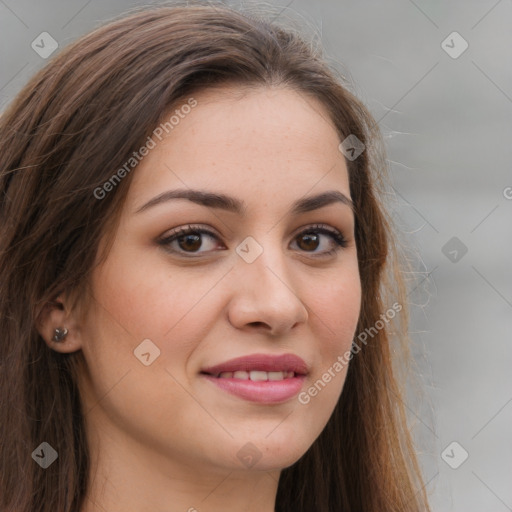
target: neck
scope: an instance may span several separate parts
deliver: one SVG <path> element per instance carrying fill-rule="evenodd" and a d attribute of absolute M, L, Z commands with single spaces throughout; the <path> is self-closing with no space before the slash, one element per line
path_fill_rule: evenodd
<path fill-rule="evenodd" d="M 204 461 L 170 459 L 168 455 L 164 455 L 132 441 L 130 443 L 117 432 L 115 436 L 107 434 L 107 430 L 102 430 L 102 436 L 93 443 L 89 443 L 91 454 L 91 463 L 87 496 L 80 512 L 168 512 L 172 511 L 187 512 L 274 512 L 280 470 L 266 471 L 241 470 L 229 468 L 205 467 Z"/>

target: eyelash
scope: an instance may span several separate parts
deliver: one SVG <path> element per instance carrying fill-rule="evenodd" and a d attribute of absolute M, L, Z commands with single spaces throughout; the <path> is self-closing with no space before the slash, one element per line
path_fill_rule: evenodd
<path fill-rule="evenodd" d="M 209 230 L 199 226 L 188 225 L 186 228 L 180 228 L 172 233 L 160 239 L 157 243 L 165 248 L 166 251 L 183 255 L 190 258 L 199 257 L 200 253 L 189 252 L 181 250 L 171 249 L 170 244 L 181 237 L 191 234 L 204 234 L 212 237 L 218 240 L 218 235 Z M 311 226 L 297 234 L 294 240 L 302 235 L 315 233 L 329 235 L 336 245 L 332 250 L 319 253 L 319 257 L 324 257 L 332 255 L 336 253 L 342 248 L 347 247 L 347 241 L 341 232 L 327 228 L 323 225 L 317 224 Z M 317 254 L 312 251 L 311 254 Z M 307 253 L 308 251 L 303 251 Z M 196 256 L 191 255 L 196 254 Z"/>

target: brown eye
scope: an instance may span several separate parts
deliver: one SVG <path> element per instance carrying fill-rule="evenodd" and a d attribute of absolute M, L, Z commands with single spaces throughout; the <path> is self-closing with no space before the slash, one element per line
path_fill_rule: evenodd
<path fill-rule="evenodd" d="M 319 225 L 314 225 L 297 235 L 294 240 L 301 251 L 310 253 L 319 257 L 332 255 L 342 248 L 348 246 L 347 241 L 341 232 Z M 317 250 L 323 243 L 323 238 L 327 238 L 330 242 L 331 248 L 327 244 L 327 250 Z"/>
<path fill-rule="evenodd" d="M 205 253 L 219 250 L 219 244 L 208 247 L 207 241 L 219 241 L 218 235 L 202 227 L 194 227 L 189 225 L 187 228 L 180 228 L 169 235 L 159 240 L 158 244 L 164 247 L 168 252 L 191 257 L 198 257 Z M 318 225 L 309 228 L 295 237 L 294 241 L 301 252 L 310 253 L 316 257 L 328 256 L 336 253 L 339 249 L 347 246 L 347 242 L 342 233 L 337 230 L 335 230 Z M 323 250 L 317 250 L 325 244 L 325 239 L 327 239 L 327 247 Z M 223 245 L 220 249 L 227 249 Z"/>
<path fill-rule="evenodd" d="M 298 244 L 300 248 L 305 250 L 308 251 L 312 251 L 316 250 L 319 245 L 318 235 L 310 233 L 306 233 L 299 236 L 299 240 L 300 240 L 305 243 L 300 243 Z"/>
<path fill-rule="evenodd" d="M 197 234 L 189 234 L 180 236 L 176 239 L 178 243 L 179 247 L 186 251 L 197 251 L 201 247 L 202 243 L 201 236 Z"/>
<path fill-rule="evenodd" d="M 215 244 L 211 242 L 219 239 L 213 232 L 200 227 L 195 228 L 189 225 L 187 228 L 181 228 L 158 241 L 158 244 L 162 246 L 169 252 L 183 255 L 187 254 L 193 256 L 199 256 L 206 252 L 210 252 L 215 249 Z M 208 240 L 210 240 L 210 249 L 208 246 Z"/>

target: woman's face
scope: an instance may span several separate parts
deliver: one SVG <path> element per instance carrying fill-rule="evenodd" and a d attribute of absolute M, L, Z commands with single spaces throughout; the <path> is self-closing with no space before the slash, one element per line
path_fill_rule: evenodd
<path fill-rule="evenodd" d="M 195 94 L 196 106 L 180 110 L 179 120 L 160 142 L 154 135 L 155 144 L 136 168 L 110 254 L 93 272 L 92 287 L 94 299 L 80 329 L 81 345 L 88 367 L 79 381 L 85 401 L 87 430 L 96 434 L 99 450 L 109 442 L 139 459 L 158 461 L 167 468 L 199 468 L 212 471 L 286 468 L 303 455 L 324 428 L 342 391 L 347 368 L 332 372 L 333 365 L 351 346 L 359 315 L 361 294 L 354 230 L 354 216 L 347 200 L 313 201 L 308 199 L 329 192 L 350 199 L 348 172 L 335 129 L 320 102 L 286 88 L 239 89 L 222 88 Z M 195 233 L 171 238 L 191 224 Z M 193 191 L 219 196 L 200 201 Z M 191 199 L 161 195 L 179 191 Z M 318 381 L 316 394 L 304 393 Z M 338 245 L 337 233 L 346 243 Z"/>

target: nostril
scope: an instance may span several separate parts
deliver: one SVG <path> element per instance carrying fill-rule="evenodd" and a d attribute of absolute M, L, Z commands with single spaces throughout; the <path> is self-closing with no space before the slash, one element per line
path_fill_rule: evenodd
<path fill-rule="evenodd" d="M 248 325 L 256 327 L 268 327 L 268 325 L 263 322 L 250 322 Z"/>

